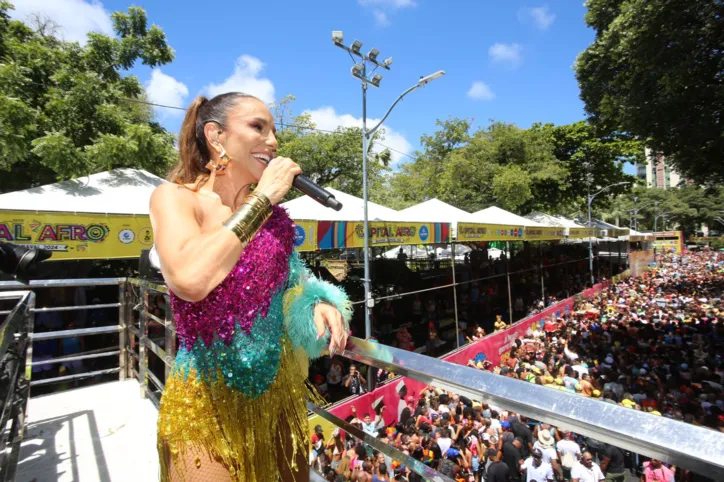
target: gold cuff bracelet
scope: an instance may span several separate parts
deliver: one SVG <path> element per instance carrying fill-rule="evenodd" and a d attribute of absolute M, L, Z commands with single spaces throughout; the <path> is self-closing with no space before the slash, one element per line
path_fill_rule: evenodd
<path fill-rule="evenodd" d="M 223 223 L 223 226 L 232 231 L 241 242 L 243 246 L 247 245 L 262 226 L 267 219 L 272 215 L 272 206 L 269 200 L 264 194 L 254 192 L 247 196 L 244 202 L 232 216 Z"/>

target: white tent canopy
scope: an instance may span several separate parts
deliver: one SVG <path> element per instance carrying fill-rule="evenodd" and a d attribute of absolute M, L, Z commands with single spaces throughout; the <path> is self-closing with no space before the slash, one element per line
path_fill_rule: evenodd
<path fill-rule="evenodd" d="M 492 206 L 476 212 L 472 215 L 475 222 L 487 224 L 494 224 L 520 226 L 542 227 L 546 225 L 537 222 L 517 215 L 495 206 Z"/>
<path fill-rule="evenodd" d="M 533 211 L 525 216 L 525 218 L 532 220 L 542 225 L 548 226 L 570 228 L 583 228 L 586 226 L 579 225 L 574 221 L 562 216 L 551 215 L 537 211 Z"/>
<path fill-rule="evenodd" d="M 446 223 L 469 222 L 475 222 L 472 214 L 437 199 L 433 198 L 416 205 L 409 207 L 398 212 L 401 218 L 407 221 L 416 222 L 433 222 Z"/>
<path fill-rule="evenodd" d="M 345 193 L 332 188 L 327 188 L 344 207 L 338 211 L 323 206 L 315 200 L 306 195 L 280 205 L 287 209 L 291 219 L 327 221 L 362 221 L 364 217 L 363 199 Z M 402 220 L 397 211 L 372 202 L 368 202 L 368 220 L 373 221 L 395 221 Z"/>
<path fill-rule="evenodd" d="M 116 214 L 139 215 L 148 215 L 150 196 L 154 189 L 166 181 L 146 171 L 128 168 L 117 169 L 57 183 L 0 195 L 0 210 Z"/>
<path fill-rule="evenodd" d="M 456 236 L 457 230 L 457 223 L 462 222 L 468 222 L 472 223 L 476 222 L 472 214 L 437 199 L 433 198 L 416 205 L 407 208 L 398 212 L 400 219 L 411 222 L 427 222 L 450 223 L 452 226 L 453 236 Z"/>

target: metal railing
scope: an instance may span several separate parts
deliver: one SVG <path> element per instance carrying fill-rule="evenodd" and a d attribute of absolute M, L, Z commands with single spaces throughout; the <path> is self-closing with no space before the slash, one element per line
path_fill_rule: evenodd
<path fill-rule="evenodd" d="M 650 457 L 719 479 L 724 479 L 724 436 L 718 432 L 544 387 L 531 384 L 374 343 L 352 338 L 348 350 L 342 353 L 344 357 L 445 389 L 511 411 Z M 141 395 L 158 404 L 176 354 L 176 338 L 166 286 L 140 279 L 110 278 L 106 279 L 60 280 L 30 282 L 31 289 L 109 285 L 118 285 L 118 302 L 72 307 L 36 308 L 29 292 L 24 313 L 28 323 L 28 338 L 35 341 L 103 333 L 119 333 L 118 349 L 97 352 L 88 352 L 39 361 L 32 361 L 32 350 L 28 349 L 26 374 L 29 380 L 31 367 L 40 364 L 58 363 L 109 356 L 119 356 L 119 366 L 101 371 L 32 381 L 31 386 L 57 382 L 99 374 L 118 373 L 120 380 L 132 376 L 139 381 Z M 35 313 L 118 307 L 118 325 L 40 333 L 33 333 L 32 321 Z M 379 450 L 429 480 L 447 481 L 448 479 L 386 445 Z M 375 448 L 376 441 L 323 409 L 310 405 L 310 410 Z M 161 295 L 164 301 L 163 318 L 149 312 L 148 296 Z M 157 356 L 163 364 L 162 373 L 155 374 L 149 367 L 150 356 Z M 17 283 L 0 282 L 0 294 L 6 297 L 14 294 L 1 291 L 27 286 Z M 163 335 L 156 338 L 149 336 L 149 325 L 163 326 Z M 318 474 L 312 472 L 310 480 L 322 480 Z M 0 347 L 4 339 L 0 336 Z"/>
<path fill-rule="evenodd" d="M 341 356 L 382 369 L 510 411 L 649 457 L 669 463 L 718 480 L 724 480 L 724 433 L 596 400 L 505 377 L 387 346 L 351 338 L 348 348 Z"/>
<path fill-rule="evenodd" d="M 25 427 L 25 414 L 29 392 L 27 380 L 30 371 L 26 367 L 32 356 L 28 334 L 33 326 L 31 312 L 35 302 L 35 294 L 30 291 L 14 291 L 0 293 L 0 300 L 18 300 L 15 306 L 7 315 L 0 326 L 0 387 L 2 387 L 2 404 L 0 418 L 0 481 L 14 481 L 20 449 Z"/>
<path fill-rule="evenodd" d="M 118 367 L 84 372 L 36 380 L 32 380 L 32 371 L 28 369 L 28 378 L 31 387 L 71 381 L 103 375 L 118 373 L 121 380 L 126 378 L 127 359 L 126 316 L 124 305 L 121 301 L 125 298 L 126 278 L 94 278 L 90 279 L 42 280 L 32 281 L 28 284 L 5 281 L 0 283 L 0 290 L 19 289 L 79 288 L 106 286 L 118 286 L 118 302 L 97 304 L 44 307 L 32 307 L 29 312 L 32 322 L 29 331 L 29 337 L 31 342 L 115 333 L 119 334 L 118 348 L 110 350 L 94 350 L 66 356 L 56 357 L 33 361 L 32 356 L 32 343 L 28 349 L 29 356 L 27 364 L 29 368 L 76 361 L 114 356 L 119 356 Z M 34 316 L 39 313 L 47 313 L 105 309 L 118 308 L 118 323 L 114 325 L 87 328 L 69 329 L 35 333 Z"/>

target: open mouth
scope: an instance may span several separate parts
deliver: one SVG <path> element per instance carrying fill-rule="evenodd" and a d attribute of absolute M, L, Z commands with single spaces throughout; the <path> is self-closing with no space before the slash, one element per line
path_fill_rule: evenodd
<path fill-rule="evenodd" d="M 265 153 L 252 153 L 252 156 L 263 164 L 268 165 L 271 160 L 272 159 L 270 155 Z"/>

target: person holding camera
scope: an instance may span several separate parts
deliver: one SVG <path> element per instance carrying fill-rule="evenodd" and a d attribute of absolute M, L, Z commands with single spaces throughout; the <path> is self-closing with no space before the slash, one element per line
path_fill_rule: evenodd
<path fill-rule="evenodd" d="M 351 363 L 350 368 L 350 373 L 345 377 L 343 381 L 345 387 L 349 389 L 351 394 L 364 394 L 364 385 L 366 384 L 366 380 L 360 373 L 355 365 Z"/>

